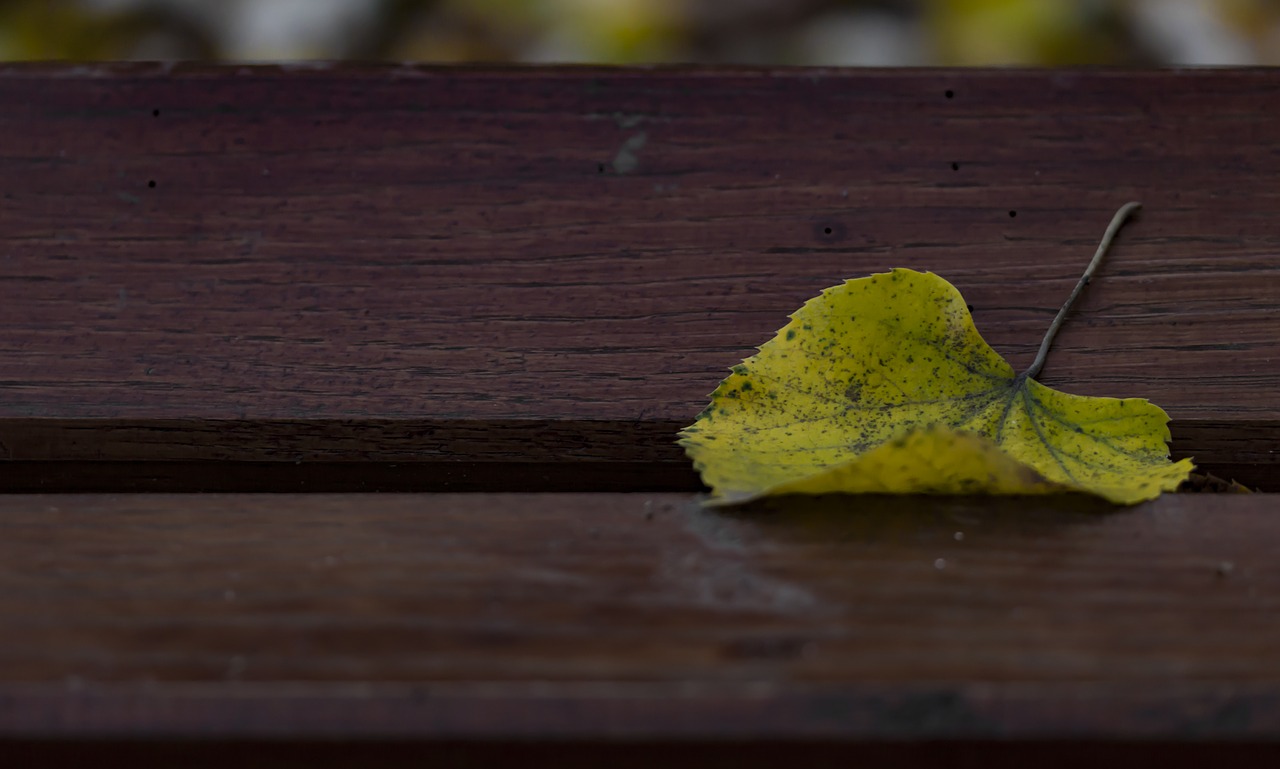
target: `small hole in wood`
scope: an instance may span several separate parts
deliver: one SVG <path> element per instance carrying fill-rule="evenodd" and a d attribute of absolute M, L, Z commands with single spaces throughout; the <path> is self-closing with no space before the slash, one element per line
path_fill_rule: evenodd
<path fill-rule="evenodd" d="M 598 164 L 598 173 L 604 173 L 605 169 L 605 168 L 604 164 Z"/>
<path fill-rule="evenodd" d="M 955 162 L 951 163 L 951 165 L 952 171 L 958 171 L 959 169 L 959 164 Z"/>
<path fill-rule="evenodd" d="M 841 242 L 848 238 L 848 230 L 847 226 L 837 221 L 828 221 L 819 220 L 811 224 L 811 237 L 820 242 L 824 243 Z"/>
<path fill-rule="evenodd" d="M 1008 214 L 1010 218 L 1013 218 L 1017 216 L 1017 212 L 1014 210 L 1009 210 Z"/>
<path fill-rule="evenodd" d="M 954 92 L 949 89 L 945 91 L 945 98 L 950 99 L 954 98 Z"/>
<path fill-rule="evenodd" d="M 158 109 L 154 109 L 152 113 L 153 117 L 159 117 L 160 115 L 160 110 Z"/>
<path fill-rule="evenodd" d="M 148 181 L 148 187 L 151 188 L 155 188 L 156 186 L 156 182 L 155 180 L 152 180 Z"/>

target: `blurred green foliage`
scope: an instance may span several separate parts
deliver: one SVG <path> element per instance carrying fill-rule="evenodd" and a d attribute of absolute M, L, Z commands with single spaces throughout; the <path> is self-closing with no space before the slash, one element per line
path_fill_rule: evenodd
<path fill-rule="evenodd" d="M 1280 64 L 1280 0 L 901 0 L 894 2 L 835 0 L 0 0 L 0 60 L 218 59 L 223 60 L 356 59 L 364 60 L 598 62 L 602 63 L 677 62 L 764 64 L 990 65 L 1153 64 Z"/>

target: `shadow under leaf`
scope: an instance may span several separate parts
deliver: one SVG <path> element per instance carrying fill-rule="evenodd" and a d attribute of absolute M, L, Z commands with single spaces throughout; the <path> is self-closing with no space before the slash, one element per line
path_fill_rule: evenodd
<path fill-rule="evenodd" d="M 713 514 L 755 525 L 765 536 L 812 541 L 920 541 L 963 536 L 963 529 L 978 528 L 986 535 L 1041 536 L 1080 526 L 1097 524 L 1105 517 L 1132 510 L 1083 493 L 1027 496 L 940 496 L 918 495 L 833 495 L 792 495 L 766 498 L 737 506 L 717 509 Z"/>

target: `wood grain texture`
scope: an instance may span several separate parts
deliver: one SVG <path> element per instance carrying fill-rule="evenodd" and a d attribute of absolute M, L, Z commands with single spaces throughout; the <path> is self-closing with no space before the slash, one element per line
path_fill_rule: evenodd
<path fill-rule="evenodd" d="M 1270 71 L 1103 72 L 576 69 L 312 69 L 41 65 L 0 67 L 0 442 L 4 457 L 31 462 L 201 462 L 222 473 L 238 462 L 548 462 L 572 477 L 575 462 L 639 463 L 669 471 L 669 487 L 692 483 L 669 433 L 692 418 L 725 370 L 768 338 L 804 300 L 839 280 L 900 266 L 936 271 L 962 289 L 986 338 L 1018 367 L 1029 364 L 1044 329 L 1082 269 L 1112 211 L 1129 198 L 1146 202 L 1064 329 L 1043 380 L 1082 394 L 1150 397 L 1174 417 L 1174 451 L 1252 484 L 1279 484 L 1280 384 L 1280 239 L 1277 235 L 1280 115 L 1260 107 L 1280 92 L 1280 74 Z"/>
<path fill-rule="evenodd" d="M 1030 741 L 1045 740 L 1259 741 L 1280 746 L 1280 566 L 1273 557 L 1280 524 L 1275 496 L 1176 495 L 1118 513 L 1081 496 L 1027 501 L 899 498 L 786 500 L 732 515 L 700 509 L 690 494 L 445 494 L 441 495 L 6 495 L 0 502 L 0 739 L 239 739 L 673 741 L 799 740 L 845 744 L 932 740 Z"/>

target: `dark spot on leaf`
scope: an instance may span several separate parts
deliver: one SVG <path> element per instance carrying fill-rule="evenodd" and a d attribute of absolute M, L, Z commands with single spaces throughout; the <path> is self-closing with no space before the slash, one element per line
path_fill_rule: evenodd
<path fill-rule="evenodd" d="M 789 341 L 794 339 L 796 335 L 795 329 L 789 329 L 786 334 L 786 339 Z"/>
<path fill-rule="evenodd" d="M 744 364 L 736 364 L 730 369 L 734 374 L 744 375 L 748 372 Z"/>
<path fill-rule="evenodd" d="M 745 392 L 753 390 L 753 386 L 751 382 L 747 381 L 742 383 L 741 387 L 741 391 Z"/>
<path fill-rule="evenodd" d="M 852 402 L 859 402 L 863 385 L 857 381 L 853 381 L 847 387 L 844 394 L 847 399 Z"/>

